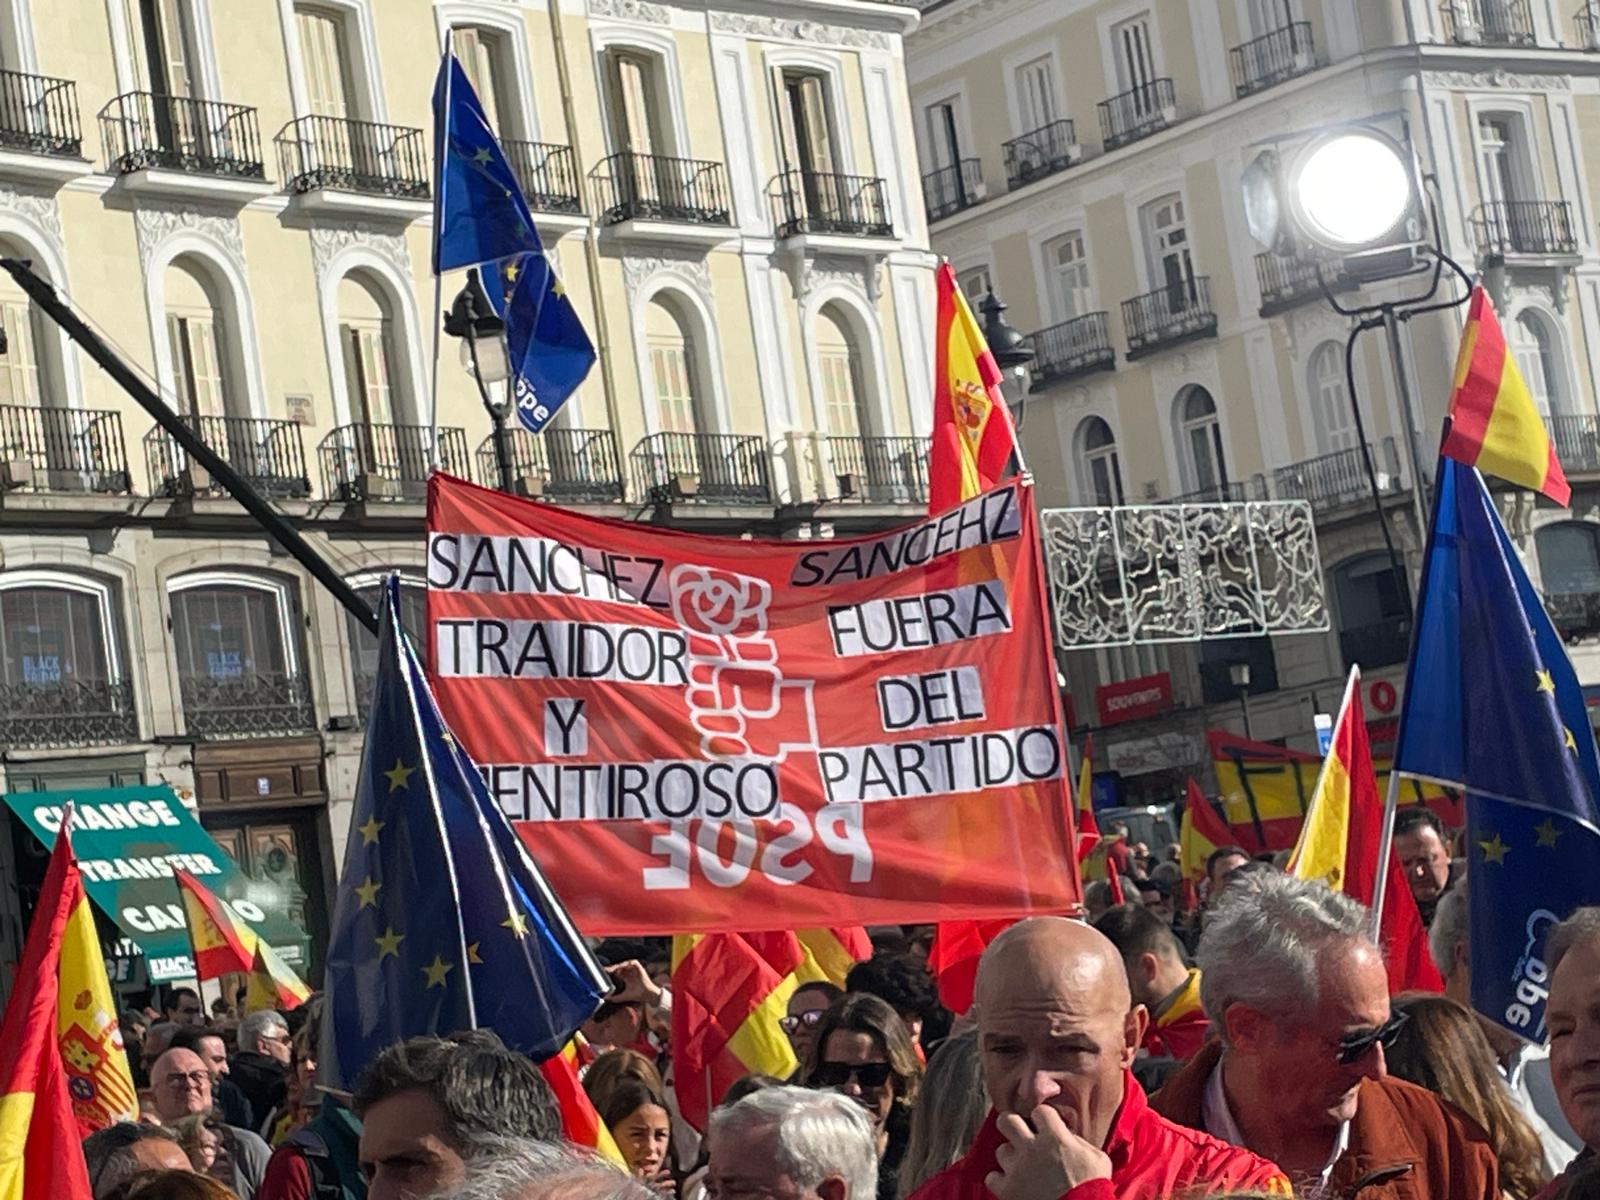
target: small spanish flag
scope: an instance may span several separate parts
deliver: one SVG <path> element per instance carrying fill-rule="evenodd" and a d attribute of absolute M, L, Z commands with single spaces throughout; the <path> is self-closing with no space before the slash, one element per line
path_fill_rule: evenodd
<path fill-rule="evenodd" d="M 246 1007 L 251 1011 L 263 1006 L 267 991 L 274 995 L 277 1003 L 269 1006 L 292 1011 L 309 997 L 310 989 L 283 961 L 276 951 L 223 901 L 189 873 L 181 869 L 174 872 L 186 913 L 197 978 L 218 978 L 231 972 L 252 975 Z M 254 979 L 258 970 L 270 984 Z"/>
<path fill-rule="evenodd" d="M 540 1063 L 539 1068 L 555 1097 L 561 1116 L 563 1133 L 569 1142 L 595 1151 L 599 1156 L 620 1167 L 626 1167 L 626 1162 L 613 1136 L 598 1113 L 579 1079 L 576 1039 L 582 1035 L 576 1035 L 559 1052 Z"/>
<path fill-rule="evenodd" d="M 1079 863 L 1083 863 L 1099 843 L 1101 838 L 1093 808 L 1092 736 L 1085 739 L 1081 760 L 1075 813 L 1076 827 L 1076 853 Z"/>
<path fill-rule="evenodd" d="M 1193 887 L 1206 878 L 1206 863 L 1213 851 L 1234 841 L 1230 827 L 1203 794 L 1195 781 L 1190 777 L 1187 786 L 1187 796 L 1180 831 L 1180 866 L 1185 883 Z"/>
<path fill-rule="evenodd" d="M 1543 420 L 1511 354 L 1487 293 L 1480 284 L 1472 293 L 1455 369 L 1442 452 L 1447 457 L 1544 494 L 1562 506 L 1569 502 L 1570 489 Z"/>
<path fill-rule="evenodd" d="M 1016 446 L 1015 428 L 1002 394 L 1000 370 L 959 287 L 952 267 L 945 261 L 936 272 L 935 397 L 929 475 L 929 513 L 939 513 L 995 487 L 1005 475 Z"/>

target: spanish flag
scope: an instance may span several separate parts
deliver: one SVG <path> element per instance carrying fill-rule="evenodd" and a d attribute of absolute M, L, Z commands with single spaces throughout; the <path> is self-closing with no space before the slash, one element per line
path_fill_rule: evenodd
<path fill-rule="evenodd" d="M 1076 824 L 1076 853 L 1079 863 L 1083 862 L 1100 842 L 1100 833 L 1093 809 L 1092 737 L 1086 737 L 1081 758 L 1075 812 Z"/>
<path fill-rule="evenodd" d="M 1207 860 L 1216 849 L 1234 843 L 1231 829 L 1201 792 L 1194 778 L 1189 778 L 1185 807 L 1180 828 L 1180 866 L 1186 894 L 1191 898 L 1195 897 L 1198 884 L 1206 879 Z"/>
<path fill-rule="evenodd" d="M 576 1041 L 569 1041 L 561 1051 L 542 1062 L 539 1068 L 555 1097 L 561 1114 L 563 1135 L 572 1143 L 595 1151 L 599 1156 L 625 1169 L 626 1162 L 611 1133 L 598 1113 L 579 1079 Z"/>
<path fill-rule="evenodd" d="M 0 1029 L 0 1200 L 91 1200 L 91 1187 L 79 1142 L 81 1136 L 58 1034 L 61 961 L 71 923 L 83 898 L 81 879 L 69 838 L 70 815 L 57 836 Z"/>
<path fill-rule="evenodd" d="M 936 271 L 935 397 L 929 476 L 929 513 L 938 513 L 993 488 L 1004 476 L 1017 444 L 1013 423 L 1001 391 L 1001 373 L 956 282 L 953 268 L 945 261 Z"/>
<path fill-rule="evenodd" d="M 57 1036 L 80 1133 L 85 1136 L 120 1120 L 138 1120 L 139 1104 L 123 1042 L 93 913 L 80 879 L 74 881 L 75 898 L 64 930 L 60 952 L 57 1012 Z"/>
<path fill-rule="evenodd" d="M 871 957 L 873 949 L 869 935 L 864 926 L 820 927 L 797 930 L 797 934 L 805 959 L 795 973 L 800 982 L 826 981 L 842 988 L 852 966 Z"/>
<path fill-rule="evenodd" d="M 1385 808 L 1379 796 L 1361 700 L 1359 667 L 1353 667 L 1333 733 L 1332 741 L 1310 801 L 1301 833 L 1286 869 L 1297 878 L 1320 881 L 1369 907 L 1374 901 Z M 1390 856 L 1378 937 L 1385 954 L 1391 993 L 1413 990 L 1443 992 L 1443 982 L 1429 956 L 1425 929 L 1398 859 Z"/>
<path fill-rule="evenodd" d="M 310 996 L 310 988 L 285 964 L 275 950 L 225 903 L 188 872 L 180 869 L 174 872 L 186 913 L 197 976 L 202 979 L 218 978 L 234 972 L 252 975 L 246 1008 L 264 1007 L 264 985 L 254 979 L 258 967 L 271 982 L 276 1004 L 270 1006 L 292 1011 Z"/>
<path fill-rule="evenodd" d="M 1442 451 L 1443 455 L 1543 494 L 1564 507 L 1569 501 L 1570 489 L 1539 411 L 1505 342 L 1504 335 L 1484 288 L 1480 285 L 1473 289 L 1456 364 Z"/>

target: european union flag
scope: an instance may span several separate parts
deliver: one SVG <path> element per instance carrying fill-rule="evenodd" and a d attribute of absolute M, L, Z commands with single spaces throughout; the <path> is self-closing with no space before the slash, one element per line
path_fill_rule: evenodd
<path fill-rule="evenodd" d="M 506 327 L 508 355 L 515 383 L 513 408 L 521 425 L 532 434 L 540 432 L 587 375 L 595 360 L 595 350 L 562 285 L 543 252 L 522 254 L 480 267 L 485 292 Z"/>
<path fill-rule="evenodd" d="M 540 1059 L 556 1052 L 609 992 L 609 981 L 489 794 L 476 768 L 445 727 L 417 658 L 400 629 L 398 583 L 391 579 L 385 589 L 380 658 L 326 966 L 327 1015 L 319 1065 L 335 1087 L 350 1089 L 363 1068 L 386 1046 L 414 1035 L 491 1028 L 510 1046 Z"/>
<path fill-rule="evenodd" d="M 474 90 L 452 52 L 442 60 L 433 95 L 435 187 L 433 274 L 541 249 L 541 242 L 518 182 L 492 130 Z"/>
<path fill-rule="evenodd" d="M 1600 760 L 1577 678 L 1562 644 L 1518 558 L 1479 473 L 1473 468 L 1441 457 L 1393 769 L 1463 787 L 1474 793 L 1568 817 L 1600 834 Z"/>

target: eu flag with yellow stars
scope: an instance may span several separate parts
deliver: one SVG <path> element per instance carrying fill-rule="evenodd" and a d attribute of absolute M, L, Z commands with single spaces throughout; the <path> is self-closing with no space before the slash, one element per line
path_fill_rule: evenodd
<path fill-rule="evenodd" d="M 478 97 L 453 53 L 444 55 L 433 92 L 434 146 L 434 274 L 541 249 L 541 242 L 518 181 L 489 123 Z"/>
<path fill-rule="evenodd" d="M 587 375 L 597 357 L 592 344 L 547 256 L 541 252 L 521 254 L 480 267 L 484 289 L 497 314 L 505 324 L 508 356 L 513 380 L 513 407 L 519 423 L 530 433 L 539 433 Z"/>
<path fill-rule="evenodd" d="M 541 1059 L 559 1050 L 610 990 L 609 980 L 488 792 L 474 764 L 451 735 L 436 706 L 417 656 L 401 631 L 398 584 L 392 577 L 384 589 L 380 657 L 326 963 L 326 1014 L 319 1067 L 330 1086 L 350 1090 L 364 1067 L 386 1046 L 410 1037 L 476 1028 L 492 1029 L 511 1047 Z"/>

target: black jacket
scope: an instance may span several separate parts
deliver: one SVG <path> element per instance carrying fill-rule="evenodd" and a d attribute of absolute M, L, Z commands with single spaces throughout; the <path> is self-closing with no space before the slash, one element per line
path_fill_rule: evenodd
<path fill-rule="evenodd" d="M 282 1105 L 286 1099 L 288 1067 L 269 1056 L 253 1051 L 245 1051 L 235 1055 L 230 1064 L 230 1079 L 244 1094 L 257 1118 L 261 1119 Z"/>

